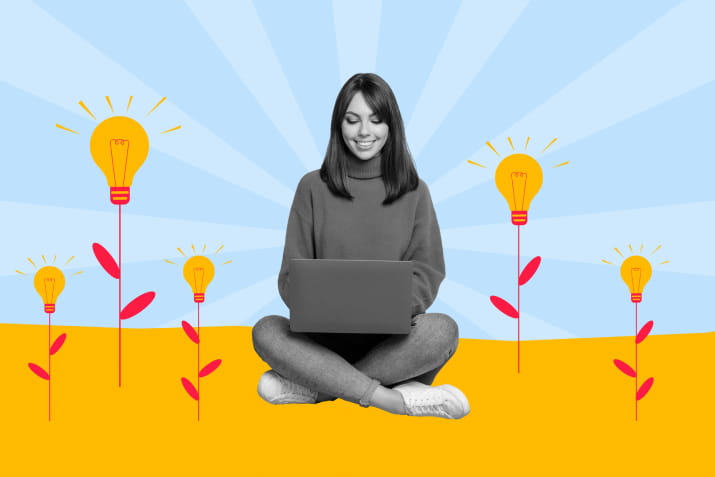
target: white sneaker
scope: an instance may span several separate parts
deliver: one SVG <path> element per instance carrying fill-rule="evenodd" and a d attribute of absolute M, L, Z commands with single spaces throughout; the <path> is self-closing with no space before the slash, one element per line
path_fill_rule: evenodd
<path fill-rule="evenodd" d="M 459 419 L 467 415 L 471 411 L 467 398 L 460 390 L 453 386 L 447 384 L 433 387 L 414 381 L 409 382 L 392 388 L 399 392 L 403 397 L 407 414 L 411 416 L 429 416 L 446 418 L 451 419 Z"/>
<path fill-rule="evenodd" d="M 262 375 L 258 383 L 258 394 L 266 401 L 272 404 L 312 404 L 316 403 L 318 393 L 291 381 L 283 377 L 273 370 L 269 370 Z"/>

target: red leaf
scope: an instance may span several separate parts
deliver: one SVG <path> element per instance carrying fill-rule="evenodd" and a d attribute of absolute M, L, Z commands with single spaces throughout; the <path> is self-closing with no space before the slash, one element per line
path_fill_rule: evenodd
<path fill-rule="evenodd" d="M 33 371 L 32 372 L 42 379 L 49 380 L 50 378 L 49 374 L 41 367 L 33 363 L 28 363 L 29 368 Z"/>
<path fill-rule="evenodd" d="M 184 388 L 189 395 L 195 400 L 199 400 L 199 397 L 198 392 L 192 383 L 186 378 L 182 377 L 181 380 L 182 383 Z"/>
<path fill-rule="evenodd" d="M 101 245 L 97 243 L 93 243 L 92 248 L 96 258 L 100 264 L 109 275 L 118 280 L 120 276 L 120 269 L 116 262 L 110 253 Z"/>
<path fill-rule="evenodd" d="M 221 359 L 216 359 L 205 366 L 199 373 L 199 377 L 203 377 L 207 376 L 217 369 L 221 363 Z"/>
<path fill-rule="evenodd" d="M 510 317 L 515 319 L 519 317 L 517 310 L 510 304 L 504 300 L 496 296 L 490 296 L 490 300 L 495 307 L 500 311 L 506 315 Z"/>
<path fill-rule="evenodd" d="M 637 375 L 636 374 L 632 367 L 624 362 L 620 360 L 614 358 L 614 362 L 615 366 L 625 374 L 631 377 L 635 377 Z"/>
<path fill-rule="evenodd" d="M 638 344 L 642 342 L 649 334 L 653 327 L 653 321 L 651 320 L 646 323 L 641 329 L 638 333 L 635 340 L 636 344 Z"/>
<path fill-rule="evenodd" d="M 66 333 L 63 333 L 55 340 L 50 349 L 50 355 L 55 355 L 53 354 L 57 353 L 64 343 L 66 338 Z"/>
<path fill-rule="evenodd" d="M 194 343 L 199 344 L 199 337 L 192 325 L 185 321 L 182 321 L 182 327 L 189 339 L 193 341 Z"/>
<path fill-rule="evenodd" d="M 537 256 L 530 261 L 524 268 L 519 277 L 518 282 L 519 286 L 526 284 L 532 277 L 538 269 L 540 265 L 541 261 L 541 257 Z"/>
<path fill-rule="evenodd" d="M 652 386 L 654 381 L 654 377 L 651 377 L 646 380 L 641 386 L 637 392 L 636 396 L 636 400 L 641 400 L 648 393 Z"/>
<path fill-rule="evenodd" d="M 120 319 L 125 320 L 130 318 L 136 315 L 142 311 L 149 306 L 155 297 L 155 292 L 147 292 L 137 297 L 128 304 L 123 308 L 120 314 Z"/>

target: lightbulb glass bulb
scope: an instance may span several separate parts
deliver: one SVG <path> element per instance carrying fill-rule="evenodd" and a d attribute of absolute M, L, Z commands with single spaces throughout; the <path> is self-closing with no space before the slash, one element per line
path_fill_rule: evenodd
<path fill-rule="evenodd" d="M 206 256 L 197 255 L 188 259 L 183 268 L 183 274 L 185 279 L 191 288 L 194 294 L 194 301 L 199 303 L 204 301 L 206 289 L 213 279 L 215 270 L 213 263 Z"/>
<path fill-rule="evenodd" d="M 543 172 L 538 162 L 530 156 L 525 154 L 512 154 L 501 161 L 496 170 L 495 177 L 497 188 L 508 204 L 512 215 L 512 224 L 517 225 L 526 225 L 528 217 L 528 211 L 532 201 L 540 189 L 543 181 Z"/>
<path fill-rule="evenodd" d="M 634 255 L 626 259 L 621 266 L 620 273 L 622 279 L 628 287 L 631 294 L 631 301 L 635 303 L 641 302 L 643 290 L 650 279 L 652 274 L 652 267 L 648 260 L 643 257 L 638 255 Z"/>
<path fill-rule="evenodd" d="M 43 300 L 45 313 L 55 313 L 56 301 L 60 294 L 63 290 L 65 285 L 65 277 L 61 270 L 53 266 L 45 266 L 37 271 L 34 277 L 34 286 L 37 292 Z"/>
<path fill-rule="evenodd" d="M 90 152 L 95 162 L 104 174 L 110 189 L 110 199 L 113 204 L 121 205 L 129 202 L 129 192 L 135 175 L 137 171 L 145 161 L 149 151 L 149 140 L 144 128 L 136 121 L 128 117 L 122 116 L 115 116 L 102 121 L 94 130 L 90 139 Z"/>

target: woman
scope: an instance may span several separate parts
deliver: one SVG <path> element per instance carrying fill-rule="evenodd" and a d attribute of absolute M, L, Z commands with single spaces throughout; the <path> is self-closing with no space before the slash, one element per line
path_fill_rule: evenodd
<path fill-rule="evenodd" d="M 298 185 L 288 222 L 282 265 L 278 280 L 279 292 L 287 305 L 289 259 L 362 259 L 411 261 L 413 265 L 412 328 L 408 335 L 327 334 L 290 332 L 287 318 L 273 315 L 262 318 L 252 329 L 255 352 L 273 369 L 261 376 L 257 393 L 272 404 L 315 403 L 338 398 L 398 414 L 435 416 L 455 419 L 463 417 L 470 411 L 465 395 L 452 385 L 430 386 L 439 370 L 451 358 L 458 344 L 458 327 L 448 315 L 424 313 L 434 300 L 444 275 L 444 263 L 440 232 L 427 186 L 418 177 L 405 138 L 403 121 L 394 95 L 388 84 L 376 74 L 356 74 L 347 81 L 337 97 L 332 116 L 329 144 L 321 169 L 306 174 Z"/>

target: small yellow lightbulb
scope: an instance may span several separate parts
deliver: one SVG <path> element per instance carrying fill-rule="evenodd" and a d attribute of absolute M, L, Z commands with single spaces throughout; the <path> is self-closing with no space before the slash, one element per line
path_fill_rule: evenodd
<path fill-rule="evenodd" d="M 61 270 L 53 266 L 45 266 L 37 271 L 34 278 L 34 286 L 37 292 L 43 300 L 45 313 L 55 313 L 56 301 L 60 294 L 63 290 L 65 285 L 65 277 Z"/>
<path fill-rule="evenodd" d="M 529 155 L 517 153 L 504 158 L 497 167 L 495 179 L 498 190 L 507 202 L 511 211 L 512 225 L 526 225 L 528 217 L 528 212 L 531 202 L 540 189 L 543 181 L 543 175 L 541 167 L 538 162 Z"/>
<path fill-rule="evenodd" d="M 627 258 L 623 263 L 620 270 L 621 277 L 631 292 L 631 301 L 635 303 L 641 302 L 643 290 L 650 279 L 652 274 L 652 268 L 648 260 L 643 257 L 638 255 L 634 255 Z"/>
<path fill-rule="evenodd" d="M 210 259 L 204 256 L 198 255 L 188 259 L 183 268 L 183 274 L 185 279 L 194 293 L 194 301 L 198 303 L 204 302 L 206 289 L 214 277 L 214 266 Z"/>

